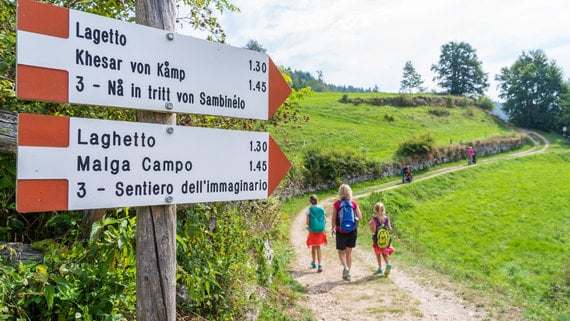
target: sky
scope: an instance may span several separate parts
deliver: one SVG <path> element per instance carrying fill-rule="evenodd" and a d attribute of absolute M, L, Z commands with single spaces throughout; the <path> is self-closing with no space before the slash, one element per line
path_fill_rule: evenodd
<path fill-rule="evenodd" d="M 487 73 L 490 85 L 486 95 L 494 100 L 499 100 L 495 77 L 503 67 L 509 67 L 525 52 L 540 49 L 563 70 L 564 81 L 570 78 L 570 0 L 479 0 L 475 1 L 443 0 L 297 0 L 290 1 L 263 0 L 231 0 L 242 12 L 224 12 L 219 19 L 226 33 L 226 44 L 243 48 L 249 40 L 255 40 L 265 48 L 275 64 L 310 73 L 316 78 L 318 70 L 322 72 L 325 83 L 370 88 L 378 86 L 381 92 L 398 92 L 405 63 L 409 60 L 421 76 L 428 91 L 442 91 L 433 81 L 434 74 L 431 70 L 431 66 L 438 63 L 442 45 L 452 41 L 469 43 L 475 50 L 483 69 Z"/>

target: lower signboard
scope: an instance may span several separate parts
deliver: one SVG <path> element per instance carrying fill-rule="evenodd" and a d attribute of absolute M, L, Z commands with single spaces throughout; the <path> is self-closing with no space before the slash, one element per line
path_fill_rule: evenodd
<path fill-rule="evenodd" d="M 240 200 L 268 198 L 289 169 L 290 163 L 278 146 L 268 133 L 129 122 L 24 114 L 20 114 L 18 124 L 17 197 L 17 211 L 22 212 L 32 212 L 157 205 Z"/>

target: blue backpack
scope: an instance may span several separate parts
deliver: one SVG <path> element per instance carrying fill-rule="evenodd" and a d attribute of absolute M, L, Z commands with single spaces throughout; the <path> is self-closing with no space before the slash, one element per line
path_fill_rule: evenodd
<path fill-rule="evenodd" d="M 339 226 L 339 231 L 342 233 L 349 233 L 355 230 L 356 226 L 356 222 L 355 211 L 353 206 L 351 200 L 340 200 L 340 205 L 338 211 L 338 217 L 340 225 Z"/>

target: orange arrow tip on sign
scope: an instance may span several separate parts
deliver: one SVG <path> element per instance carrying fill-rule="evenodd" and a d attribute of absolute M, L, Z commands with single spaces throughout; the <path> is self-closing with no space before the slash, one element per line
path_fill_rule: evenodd
<path fill-rule="evenodd" d="M 268 196 L 273 192 L 280 182 L 285 176 L 291 166 L 290 162 L 274 140 L 270 135 L 269 138 L 269 157 L 268 192 Z"/>
<path fill-rule="evenodd" d="M 283 77 L 280 71 L 274 63 L 270 57 L 269 59 L 269 87 L 268 118 L 271 118 L 273 115 L 285 100 L 291 93 L 291 89 Z"/>

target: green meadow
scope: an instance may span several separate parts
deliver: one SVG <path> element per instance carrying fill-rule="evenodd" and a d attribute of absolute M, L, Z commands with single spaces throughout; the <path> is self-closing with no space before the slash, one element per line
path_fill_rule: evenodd
<path fill-rule="evenodd" d="M 570 152 L 565 152 L 538 155 L 486 164 L 455 172 L 388 191 L 375 193 L 360 201 L 368 217 L 372 216 L 372 205 L 379 201 L 385 202 L 394 223 L 395 245 L 401 249 L 402 257 L 397 258 L 442 272 L 456 280 L 466 282 L 472 287 L 486 293 L 490 290 L 503 294 L 495 299 L 497 304 L 508 298 L 508 303 L 523 307 L 529 320 L 569 320 L 570 313 L 570 204 L 564 182 L 570 181 L 570 171 L 561 169 L 567 167 L 570 160 Z M 368 237 L 362 237 L 362 241 L 368 241 Z"/>
<path fill-rule="evenodd" d="M 494 307 L 512 306 L 522 309 L 527 320 L 570 320 L 570 202 L 568 186 L 570 179 L 570 146 L 562 144 L 557 136 L 548 136 L 555 139 L 546 153 L 517 158 L 501 158 L 464 169 L 385 191 L 375 192 L 358 200 L 367 222 L 372 216 L 374 203 L 384 201 L 394 226 L 394 246 L 398 249 L 393 259 L 441 273 L 491 301 Z M 352 144 L 365 149 L 370 157 L 382 159 L 390 158 L 401 139 L 418 132 L 429 131 L 435 135 L 439 144 L 448 144 L 450 139 L 468 141 L 487 137 L 513 134 L 508 127 L 494 122 L 492 117 L 481 111 L 470 107 L 451 108 L 451 115 L 443 118 L 429 114 L 430 107 L 405 108 L 342 104 L 338 102 L 343 94 L 317 94 L 306 101 L 301 108 L 310 118 L 308 125 L 290 132 L 289 140 L 329 148 L 342 144 Z M 304 196 L 287 201 L 283 210 L 288 213 L 297 213 L 307 204 Z M 352 186 L 355 194 L 382 189 L 379 181 L 375 187 L 368 182 Z M 363 228 L 359 238 L 359 246 L 368 247 L 370 232 Z M 320 199 L 336 195 L 335 191 L 319 191 Z M 394 115 L 395 121 L 384 121 L 384 114 Z"/>
<path fill-rule="evenodd" d="M 497 123 L 494 117 L 476 107 L 447 108 L 443 107 L 409 107 L 377 106 L 365 104 L 340 103 L 344 93 L 317 93 L 303 100 L 300 107 L 300 114 L 310 120 L 301 124 L 285 125 L 287 132 L 272 133 L 289 158 L 296 163 L 307 148 L 316 146 L 320 148 L 333 149 L 348 146 L 365 153 L 366 157 L 382 161 L 390 160 L 400 144 L 415 135 L 431 132 L 436 139 L 436 143 L 441 146 L 462 143 L 491 137 L 512 135 L 515 131 L 502 123 Z M 365 98 L 385 96 L 388 94 L 374 93 L 347 94 L 349 98 Z M 443 116 L 437 111 L 445 111 Z"/>

